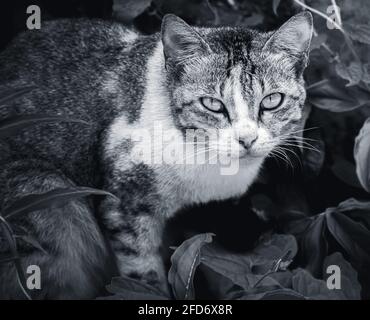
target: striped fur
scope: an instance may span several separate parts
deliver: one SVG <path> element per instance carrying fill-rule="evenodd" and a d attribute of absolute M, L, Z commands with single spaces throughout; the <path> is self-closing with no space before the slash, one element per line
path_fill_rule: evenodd
<path fill-rule="evenodd" d="M 300 125 L 305 96 L 302 73 L 307 63 L 308 48 L 312 31 L 312 17 L 304 13 L 294 17 L 275 33 L 264 33 L 242 28 L 192 28 L 176 16 L 167 16 L 164 20 L 161 33 L 150 36 L 139 35 L 118 24 L 100 21 L 64 20 L 45 23 L 42 30 L 23 33 L 0 56 L 0 87 L 34 84 L 36 89 L 27 96 L 0 110 L 0 119 L 15 114 L 41 113 L 65 115 L 88 121 L 93 125 L 85 127 L 75 124 L 40 125 L 8 140 L 2 146 L 0 185 L 1 204 L 5 205 L 15 200 L 8 196 L 42 192 L 51 188 L 78 185 L 98 187 L 114 193 L 120 200 L 107 198 L 96 207 L 86 202 L 72 202 L 53 214 L 35 213 L 13 223 L 17 226 L 29 228 L 48 249 L 48 256 L 42 256 L 36 251 L 29 252 L 26 259 L 47 269 L 47 285 L 38 296 L 49 298 L 87 298 L 93 296 L 112 274 L 108 267 L 112 248 L 118 271 L 158 286 L 167 291 L 166 273 L 160 254 L 165 221 L 188 205 L 237 197 L 245 193 L 256 178 L 266 156 L 282 141 L 281 136 L 294 131 Z M 215 148 L 220 159 L 225 157 L 226 132 L 232 133 L 230 165 L 238 165 L 238 170 L 232 175 L 221 174 L 220 164 L 180 164 L 183 159 L 192 155 L 190 150 L 183 151 L 187 129 L 199 129 L 205 133 L 217 129 L 220 134 L 210 147 Z M 136 152 L 137 148 L 164 153 L 169 144 L 175 146 L 174 163 L 157 163 L 143 160 Z M 21 297 L 13 278 L 14 268 L 0 265 L 0 283 L 8 283 L 0 293 L 0 297 Z M 274 111 L 261 111 L 261 100 L 272 92 L 281 92 L 286 96 L 282 105 Z M 220 114 L 210 111 L 199 102 L 203 96 L 221 100 L 225 108 Z M 153 128 L 155 124 L 170 132 L 173 139 L 160 144 Z M 134 131 L 146 129 L 152 142 L 133 140 Z M 100 222 L 102 229 L 98 228 L 95 219 Z M 110 240 L 107 247 L 103 236 Z"/>

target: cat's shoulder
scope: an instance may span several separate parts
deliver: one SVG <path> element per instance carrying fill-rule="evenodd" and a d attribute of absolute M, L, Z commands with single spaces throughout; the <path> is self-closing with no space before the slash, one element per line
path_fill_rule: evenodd
<path fill-rule="evenodd" d="M 124 46 L 132 43 L 140 38 L 140 34 L 134 30 L 127 27 L 120 23 L 108 20 L 80 18 L 72 19 L 58 19 L 45 21 L 41 24 L 41 28 L 37 30 L 27 30 L 19 34 L 8 47 L 28 47 L 32 46 L 35 49 L 42 48 L 47 50 L 54 49 L 59 51 L 73 47 L 77 47 L 77 50 L 89 49 L 95 49 L 106 46 Z"/>
<path fill-rule="evenodd" d="M 79 18 L 74 19 L 58 19 L 45 22 L 44 26 L 42 29 L 45 33 L 54 34 L 69 34 L 72 36 L 97 39 L 95 38 L 100 38 L 103 40 L 110 40 L 114 39 L 117 41 L 130 42 L 138 38 L 141 35 L 133 29 L 126 26 L 118 22 L 110 20 Z"/>

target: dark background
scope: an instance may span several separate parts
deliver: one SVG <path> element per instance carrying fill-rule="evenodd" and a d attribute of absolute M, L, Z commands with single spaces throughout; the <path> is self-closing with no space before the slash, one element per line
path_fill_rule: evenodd
<path fill-rule="evenodd" d="M 38 5 L 41 9 L 41 17 L 42 21 L 52 19 L 66 17 L 85 17 L 108 18 L 112 12 L 112 0 L 101 0 L 99 1 L 83 0 L 25 0 L 1 0 L 0 21 L 0 48 L 2 48 L 18 33 L 26 29 L 26 21 L 27 17 L 26 8 L 30 5 Z"/>
<path fill-rule="evenodd" d="M 70 18 L 83 17 L 107 19 L 115 18 L 116 14 L 113 13 L 113 0 L 2 0 L 0 14 L 0 48 L 3 48 L 17 33 L 26 29 L 26 18 L 27 20 L 26 8 L 30 5 L 38 5 L 41 9 L 42 21 L 60 18 Z M 162 16 L 167 13 L 174 13 L 182 17 L 188 22 L 192 24 L 213 25 L 215 21 L 214 12 L 217 6 L 220 23 L 225 22 L 235 23 L 235 13 L 231 11 L 232 9 L 225 0 L 153 0 L 149 6 L 133 20 L 133 25 L 143 33 L 152 33 L 159 30 Z M 279 16 L 274 16 L 271 6 L 271 0 L 250 0 L 246 1 L 240 1 L 243 12 L 241 10 L 239 16 L 247 19 L 252 17 L 252 20 L 245 20 L 247 24 L 254 24 L 258 25 L 258 19 L 253 18 L 252 12 L 256 6 L 265 13 L 263 23 L 259 23 L 261 28 L 268 29 L 273 29 L 279 25 L 294 13 L 294 8 L 289 4 L 290 0 L 286 4 L 282 3 L 279 9 Z"/>

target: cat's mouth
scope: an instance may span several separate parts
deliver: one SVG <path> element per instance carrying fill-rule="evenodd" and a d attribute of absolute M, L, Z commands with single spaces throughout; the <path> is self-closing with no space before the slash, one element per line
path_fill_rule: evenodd
<path fill-rule="evenodd" d="M 239 159 L 244 159 L 250 157 L 251 157 L 251 151 L 249 149 L 241 148 L 239 151 Z"/>

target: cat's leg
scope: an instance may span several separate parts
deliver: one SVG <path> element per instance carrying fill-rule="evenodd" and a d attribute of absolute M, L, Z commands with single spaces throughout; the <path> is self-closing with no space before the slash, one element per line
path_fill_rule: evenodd
<path fill-rule="evenodd" d="M 123 215 L 114 209 L 106 214 L 106 225 L 108 229 L 110 241 L 115 255 L 117 264 L 120 274 L 145 282 L 160 289 L 163 293 L 168 294 L 167 273 L 164 266 L 160 251 L 161 243 L 161 236 L 163 227 L 160 222 L 148 217 L 134 217 L 128 214 Z M 119 224 L 116 220 L 118 215 L 125 216 Z"/>
<path fill-rule="evenodd" d="M 123 172 L 115 173 L 113 177 L 108 175 L 109 183 L 105 188 L 116 195 L 120 200 L 105 198 L 101 207 L 101 213 L 106 230 L 116 257 L 116 261 L 120 274 L 137 279 L 157 287 L 165 293 L 168 293 L 167 271 L 165 269 L 161 253 L 162 245 L 162 234 L 166 220 L 165 215 L 165 209 L 161 210 L 161 200 L 156 188 L 154 178 L 154 174 L 146 165 L 137 165 Z"/>
<path fill-rule="evenodd" d="M 62 207 L 42 210 L 9 218 L 8 222 L 15 232 L 19 234 L 27 234 L 34 239 L 44 248 L 45 252 L 19 241 L 19 253 L 22 257 L 21 262 L 25 275 L 28 266 L 35 265 L 39 267 L 41 272 L 41 288 L 28 291 L 34 298 L 59 299 L 83 299 L 96 297 L 110 280 L 106 275 L 109 271 L 107 250 L 102 236 L 95 221 L 92 206 L 88 199 L 71 200 Z M 0 198 L 3 206 L 11 205 L 16 200 L 26 195 L 43 193 L 58 188 L 69 188 L 75 186 L 72 182 L 49 166 L 36 160 L 14 162 L 1 168 L 0 177 Z M 16 271 L 12 262 L 0 263 L 0 299 L 20 299 L 25 298 L 17 281 Z M 0 238 L 3 238 L 1 249 L 7 251 L 8 245 L 0 232 Z"/>

